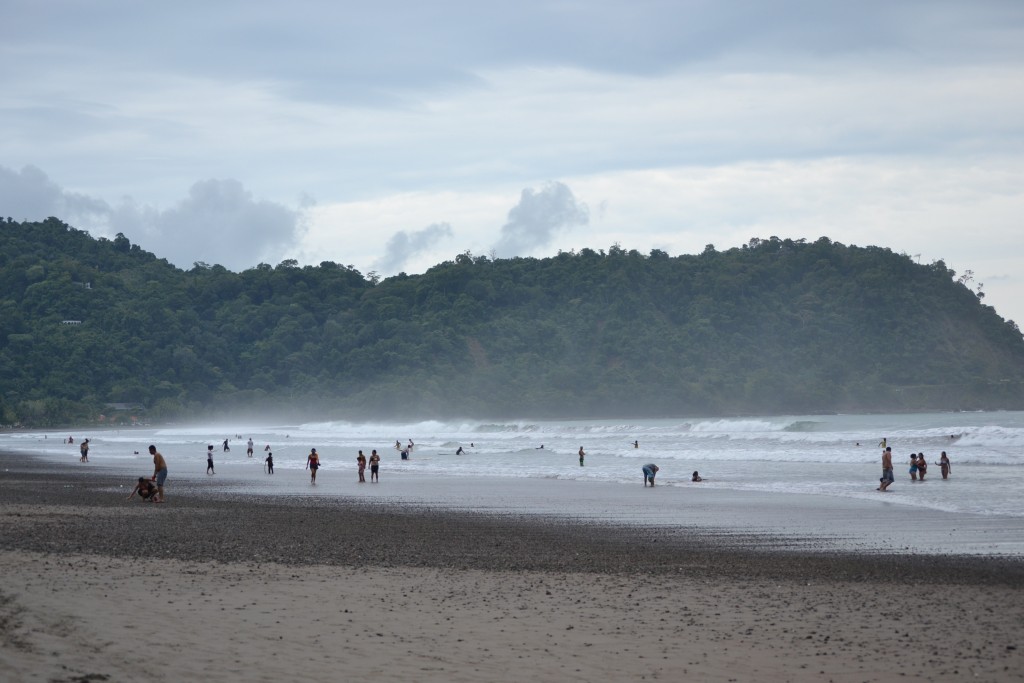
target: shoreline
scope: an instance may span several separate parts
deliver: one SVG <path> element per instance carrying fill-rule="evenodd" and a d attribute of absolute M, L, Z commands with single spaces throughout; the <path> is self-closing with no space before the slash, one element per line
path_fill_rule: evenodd
<path fill-rule="evenodd" d="M 1019 681 L 1024 670 L 1024 562 L 1018 558 L 842 552 L 811 544 L 796 550 L 780 538 L 711 527 L 637 525 L 512 512 L 499 514 L 342 496 L 265 496 L 225 491 L 224 482 L 180 480 L 164 505 L 125 501 L 124 476 L 111 469 L 82 470 L 70 464 L 17 460 L 0 454 L 0 572 L 0 676 L 7 680 L 75 682 L 137 678 L 140 667 L 151 680 L 268 681 L 291 679 L 334 682 L 339 676 L 386 681 L 505 681 L 511 678 L 541 681 L 741 680 L 836 681 Z"/>
<path fill-rule="evenodd" d="M 900 546 L 884 551 L 837 545 L 822 537 L 707 522 L 714 514 L 681 524 L 657 523 L 634 517 L 538 512 L 533 500 L 520 509 L 500 505 L 488 510 L 471 503 L 462 505 L 373 494 L 373 485 L 354 489 L 362 495 L 321 494 L 310 487 L 305 494 L 262 495 L 247 491 L 246 480 L 188 478 L 168 486 L 169 502 L 162 505 L 124 499 L 130 489 L 118 468 L 89 468 L 0 452 L 0 484 L 5 523 L 0 528 L 0 547 L 47 553 L 89 552 L 114 556 L 136 556 L 132 538 L 161 535 L 165 555 L 176 559 L 228 562 L 250 561 L 357 566 L 410 566 L 494 570 L 676 573 L 739 578 L 758 576 L 791 578 L 822 571 L 850 580 L 903 581 L 890 573 L 894 566 L 943 575 L 943 582 L 989 584 L 1024 588 L 1024 558 L 1019 556 L 908 552 Z M 345 546 L 321 544 L 324 538 L 345 540 Z"/>

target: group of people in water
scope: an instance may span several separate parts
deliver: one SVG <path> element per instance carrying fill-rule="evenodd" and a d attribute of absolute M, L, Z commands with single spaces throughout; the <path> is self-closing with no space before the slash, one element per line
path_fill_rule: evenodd
<path fill-rule="evenodd" d="M 910 461 L 909 473 L 912 481 L 924 481 L 927 473 L 928 465 L 924 453 L 910 454 Z M 948 479 L 951 469 L 951 464 L 946 452 L 942 451 L 939 462 L 932 463 L 940 468 L 941 474 L 943 479 Z"/>
<path fill-rule="evenodd" d="M 153 456 L 154 472 L 150 478 L 140 477 L 128 498 L 138 495 L 143 500 L 159 503 L 164 502 L 164 483 L 167 477 L 167 463 L 154 445 L 149 445 L 149 452 Z M 356 459 L 359 483 L 365 483 L 365 469 L 369 466 L 371 483 L 378 483 L 381 457 L 375 448 L 368 459 L 360 449 Z M 879 444 L 882 448 L 882 475 L 877 491 L 887 491 L 895 479 L 891 448 L 886 437 Z M 909 455 L 909 474 L 911 481 L 925 481 L 928 472 L 929 464 L 923 451 Z M 306 460 L 306 470 L 310 471 L 311 483 L 315 485 L 321 462 L 316 448 L 312 448 Z M 642 465 L 643 485 L 653 487 L 660 468 L 654 462 Z M 948 479 L 952 471 L 950 459 L 946 451 L 942 451 L 938 461 L 931 464 L 940 468 L 942 479 Z M 405 446 L 397 439 L 394 448 L 399 451 L 402 460 L 408 460 L 415 446 L 411 438 Z M 268 443 L 263 450 L 267 453 L 265 460 L 265 470 L 267 474 L 274 474 L 273 454 Z M 207 445 L 207 475 L 215 475 L 213 456 L 214 445 Z M 84 439 L 80 444 L 80 462 L 88 462 L 90 439 Z M 586 452 L 581 445 L 578 450 L 579 465 L 584 467 Z M 691 482 L 702 482 L 707 480 L 694 470 L 691 477 Z M 247 455 L 252 458 L 254 445 L 251 437 L 247 442 Z M 225 439 L 222 444 L 224 451 L 230 451 L 229 440 Z M 461 455 L 465 454 L 464 448 L 460 445 L 454 454 Z M 73 437 L 68 437 L 64 443 L 75 444 Z M 635 448 L 640 448 L 637 440 L 630 443 Z"/>
<path fill-rule="evenodd" d="M 886 492 L 895 480 L 892 459 L 892 447 L 888 445 L 887 439 L 883 438 L 879 445 L 882 449 L 882 475 L 877 491 Z M 925 481 L 929 465 L 923 452 L 911 453 L 909 460 L 909 475 L 912 481 Z M 951 473 L 951 463 L 946 451 L 942 451 L 938 462 L 932 463 L 940 469 L 942 479 L 947 480 Z"/>

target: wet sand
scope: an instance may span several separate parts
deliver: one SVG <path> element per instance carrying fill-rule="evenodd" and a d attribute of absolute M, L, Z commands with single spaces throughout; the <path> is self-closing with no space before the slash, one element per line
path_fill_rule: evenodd
<path fill-rule="evenodd" d="M 34 681 L 131 680 L 144 673 L 153 680 L 333 680 L 454 681 L 791 680 L 796 681 L 1021 680 L 1024 672 L 1024 563 L 1018 558 L 836 551 L 833 544 L 698 525 L 623 525 L 588 517 L 550 517 L 507 510 L 501 514 L 412 504 L 408 501 L 319 495 L 261 496 L 229 491 L 222 482 L 196 480 L 169 487 L 166 505 L 125 501 L 124 477 L 108 471 L 26 461 L 18 456 L 0 455 L 0 679 Z"/>

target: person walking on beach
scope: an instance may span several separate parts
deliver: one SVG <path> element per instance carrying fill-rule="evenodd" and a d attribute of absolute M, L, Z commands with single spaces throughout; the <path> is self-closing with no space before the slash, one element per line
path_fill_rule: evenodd
<path fill-rule="evenodd" d="M 157 488 L 157 497 L 154 502 L 162 503 L 165 502 L 164 487 L 168 472 L 167 466 L 164 457 L 159 453 L 154 444 L 148 447 L 149 453 L 153 456 L 154 472 L 152 479 L 156 482 Z"/>
<path fill-rule="evenodd" d="M 644 487 L 646 487 L 649 481 L 652 488 L 653 487 L 656 473 L 659 471 L 659 467 L 655 464 L 651 463 L 643 466 L 642 470 L 644 477 Z"/>
<path fill-rule="evenodd" d="M 272 452 L 268 452 L 268 455 L 265 460 L 265 464 L 267 473 L 272 475 L 274 473 L 273 466 L 273 456 Z"/>
<path fill-rule="evenodd" d="M 362 450 L 360 450 L 357 457 L 358 477 L 358 483 L 365 483 L 365 478 L 366 458 Z"/>
<path fill-rule="evenodd" d="M 247 457 L 253 457 L 254 445 L 253 441 L 250 436 L 247 442 Z"/>
<path fill-rule="evenodd" d="M 584 462 L 585 454 L 584 450 L 582 446 L 581 445 L 578 452 L 579 458 L 579 464 L 582 468 L 584 466 Z"/>
<path fill-rule="evenodd" d="M 887 447 L 883 450 L 882 457 L 882 462 L 883 472 L 880 481 L 880 485 L 877 490 L 882 492 L 887 491 L 888 487 L 893 483 L 894 479 L 891 450 L 891 447 Z"/>
<path fill-rule="evenodd" d="M 89 439 L 84 439 L 80 446 L 80 462 L 88 463 Z"/>
<path fill-rule="evenodd" d="M 307 458 L 306 469 L 311 470 L 311 483 L 315 485 L 316 481 L 317 471 L 320 465 L 319 456 L 315 448 L 312 448 L 310 453 Z"/>
<path fill-rule="evenodd" d="M 380 457 L 375 449 L 373 449 L 369 460 L 371 475 L 371 482 L 379 483 L 379 469 Z"/>
<path fill-rule="evenodd" d="M 948 477 L 951 472 L 951 464 L 946 452 L 942 450 L 939 463 L 934 463 L 940 467 L 942 477 L 945 481 Z"/>
<path fill-rule="evenodd" d="M 918 455 L 918 470 L 919 480 L 924 482 L 927 469 L 928 465 L 924 454 L 921 451 Z"/>
<path fill-rule="evenodd" d="M 228 452 L 230 451 L 229 444 L 229 439 L 225 438 L 223 442 L 223 452 Z"/>
<path fill-rule="evenodd" d="M 214 468 L 213 453 L 213 445 L 208 445 L 207 456 L 207 474 L 211 475 L 215 474 Z"/>

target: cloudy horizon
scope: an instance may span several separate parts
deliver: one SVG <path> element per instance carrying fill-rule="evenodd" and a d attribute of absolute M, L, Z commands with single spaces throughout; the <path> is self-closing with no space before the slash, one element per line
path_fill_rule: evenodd
<path fill-rule="evenodd" d="M 119 233 L 185 269 L 200 260 L 237 270 L 291 258 L 313 264 L 327 259 L 385 275 L 419 272 L 461 253 L 538 256 L 587 247 L 699 253 L 707 243 L 726 249 L 769 236 L 881 246 L 973 273 L 1001 316 L 1024 323 L 1021 223 L 1024 202 L 1024 6 L 1013 2 L 867 2 L 848 6 L 806 2 L 526 2 L 498 8 L 464 1 L 355 3 L 197 3 L 154 8 L 118 0 L 95 4 L 13 0 L 5 4 L 0 51 L 5 88 L 0 117 L 0 217 L 37 221 L 52 215 L 100 237 Z"/>

